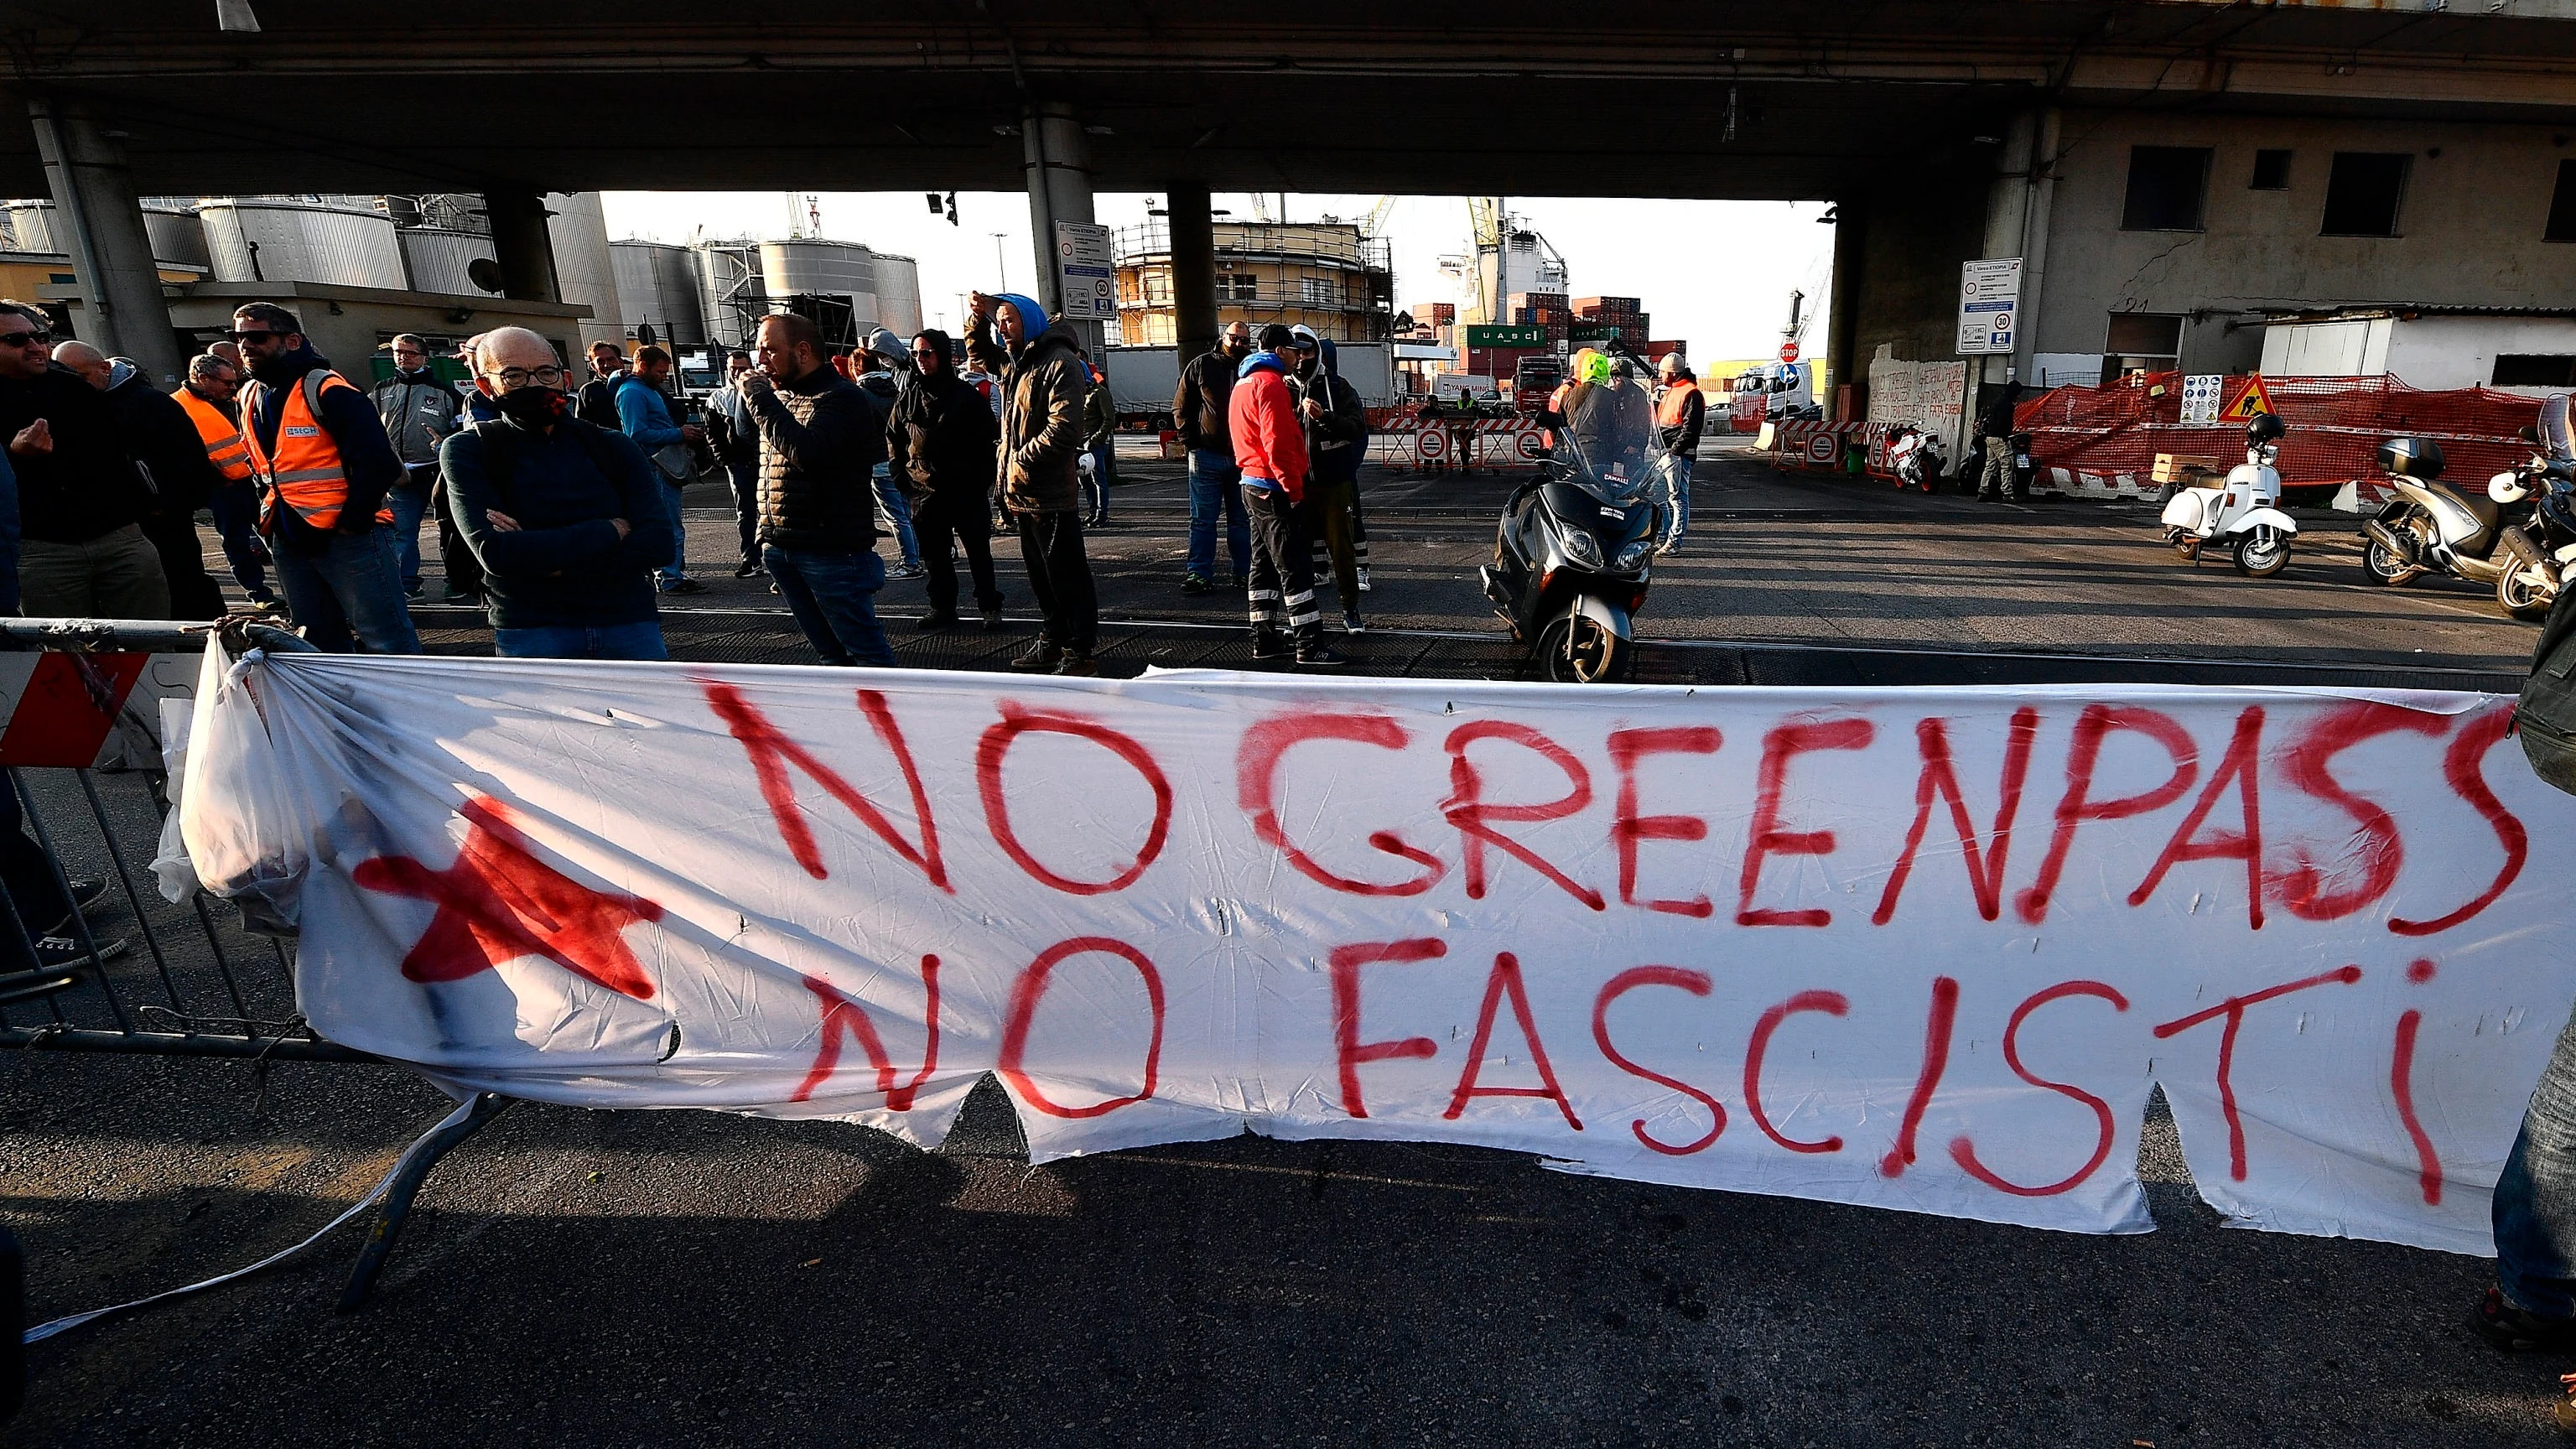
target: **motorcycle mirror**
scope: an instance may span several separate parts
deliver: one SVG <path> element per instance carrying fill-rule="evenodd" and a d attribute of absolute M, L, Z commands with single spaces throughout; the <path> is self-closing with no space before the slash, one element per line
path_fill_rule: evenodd
<path fill-rule="evenodd" d="M 2541 441 L 2539 430 L 2536 425 L 2526 425 L 2517 430 L 2516 436 L 2519 440 L 2527 444 L 2538 445 Z"/>

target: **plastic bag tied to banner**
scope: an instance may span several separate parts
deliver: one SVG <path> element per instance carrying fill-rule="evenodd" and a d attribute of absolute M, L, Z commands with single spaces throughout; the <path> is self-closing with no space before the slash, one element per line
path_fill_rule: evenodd
<path fill-rule="evenodd" d="M 982 1073 L 998 1073 L 1026 1122 L 1033 1159 L 1234 1134 L 1465 1142 L 1534 1153 L 1567 1170 L 2103 1233 L 2151 1228 L 2133 1162 L 2149 1092 L 2164 1088 L 2202 1195 L 2239 1224 L 2487 1252 L 2489 1191 L 2571 998 L 2569 913 L 2531 848 L 2576 826 L 2576 803 L 2539 785 L 2506 735 L 2507 702 L 2483 695 L 2142 687 L 1690 691 L 1163 674 L 1121 683 L 800 668 L 252 656 L 229 668 L 211 654 L 189 741 L 181 834 L 205 884 L 300 922 L 299 1006 L 321 1032 L 465 1088 L 596 1107 L 688 1106 L 853 1120 L 935 1144 Z"/>

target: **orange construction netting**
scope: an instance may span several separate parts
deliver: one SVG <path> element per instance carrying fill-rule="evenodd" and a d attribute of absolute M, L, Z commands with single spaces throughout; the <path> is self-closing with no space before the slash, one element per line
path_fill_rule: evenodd
<path fill-rule="evenodd" d="M 2528 457 L 2532 449 L 2516 435 L 2537 420 L 2538 400 L 2483 388 L 2418 391 L 2392 376 L 2264 378 L 2263 383 L 2286 428 L 2276 464 L 2285 486 L 2329 486 L 2378 480 L 2373 453 L 2386 437 L 2409 436 L 2435 440 L 2445 453 L 2445 478 L 2474 485 Z M 2131 473 L 2145 487 L 2157 453 L 2204 456 L 2230 467 L 2244 459 L 2244 423 L 2181 424 L 2182 374 L 2160 372 L 2137 384 L 2055 388 L 2019 405 L 2016 428 L 2031 434 L 2034 467 L 2059 468 L 2104 478 Z M 2231 375 L 2222 390 L 2222 405 L 2234 402 L 2245 380 Z"/>

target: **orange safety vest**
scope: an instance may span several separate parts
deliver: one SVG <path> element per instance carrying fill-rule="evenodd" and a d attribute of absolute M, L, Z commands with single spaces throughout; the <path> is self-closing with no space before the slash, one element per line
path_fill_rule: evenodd
<path fill-rule="evenodd" d="M 1690 394 L 1698 391 L 1695 383 L 1678 383 L 1667 387 L 1657 409 L 1657 421 L 1660 427 L 1677 428 L 1683 426 L 1686 420 L 1686 408 Z"/>
<path fill-rule="evenodd" d="M 201 437 L 209 459 L 229 484 L 249 481 L 253 475 L 248 447 L 239 426 L 215 406 L 183 385 L 172 394 L 189 414 Z"/>
<path fill-rule="evenodd" d="M 263 487 L 260 525 L 263 532 L 273 532 L 275 508 L 281 498 L 318 531 L 335 528 L 348 495 L 348 481 L 337 443 L 319 421 L 322 396 L 334 387 L 356 391 L 353 384 L 326 368 L 308 371 L 283 405 L 274 458 L 260 444 L 255 423 L 267 387 L 255 379 L 245 383 L 240 404 L 245 424 L 241 433 L 250 461 Z M 377 511 L 376 522 L 389 525 L 394 521 L 389 499 Z"/>

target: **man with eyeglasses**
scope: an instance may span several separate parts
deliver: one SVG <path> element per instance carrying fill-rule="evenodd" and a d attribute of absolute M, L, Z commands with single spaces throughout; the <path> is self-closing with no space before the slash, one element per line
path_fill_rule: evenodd
<path fill-rule="evenodd" d="M 419 538 L 421 523 L 436 505 L 439 445 L 457 430 L 460 399 L 454 390 L 430 369 L 425 340 L 407 332 L 394 337 L 388 346 L 395 371 L 372 389 L 369 397 L 406 473 L 391 495 L 401 575 L 407 599 L 422 598 Z M 447 603 L 469 602 L 476 591 L 459 578 L 457 563 L 469 551 L 450 544 L 455 534 L 442 507 L 437 515 Z"/>
<path fill-rule="evenodd" d="M 564 389 L 568 380 L 545 339 L 526 328 L 504 326 L 480 339 L 476 391 L 493 403 L 500 420 L 479 422 L 445 443 L 441 457 L 442 483 L 460 515 L 467 541 L 485 567 L 485 597 L 498 655 L 507 657 L 661 660 L 668 657 L 659 622 L 652 571 L 674 558 L 673 514 L 678 500 L 632 437 L 578 419 Z"/>
<path fill-rule="evenodd" d="M 310 642 L 329 652 L 350 652 L 355 642 L 376 653 L 418 654 L 421 646 L 404 601 L 388 494 L 405 473 L 371 401 L 309 346 L 293 313 L 274 304 L 253 302 L 235 310 L 233 337 L 252 376 L 242 395 L 243 430 L 262 489 L 261 532 L 271 540 L 289 609 Z"/>
<path fill-rule="evenodd" d="M 241 433 L 236 404 L 241 375 L 237 367 L 210 351 L 189 360 L 187 380 L 172 396 L 187 413 L 220 480 L 207 501 L 233 575 L 250 601 L 266 609 L 275 607 L 275 595 L 267 585 L 265 569 L 271 555 L 256 533 L 257 496 L 247 446 Z"/>
<path fill-rule="evenodd" d="M 53 367 L 50 322 L 42 311 L 23 302 L 0 300 L 0 443 L 5 443 L 19 486 L 21 603 L 30 617 L 168 618 L 169 592 L 159 556 L 140 526 L 150 495 L 124 447 L 114 407 L 101 392 L 68 369 Z"/>

